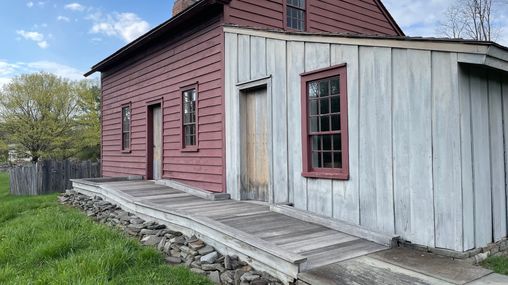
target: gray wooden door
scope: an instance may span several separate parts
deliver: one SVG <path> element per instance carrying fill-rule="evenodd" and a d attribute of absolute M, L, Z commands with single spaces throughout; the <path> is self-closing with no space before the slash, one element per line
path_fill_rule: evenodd
<path fill-rule="evenodd" d="M 152 160 L 153 164 L 153 180 L 157 180 L 162 178 L 162 115 L 161 106 L 156 106 L 158 107 L 153 107 L 152 111 L 153 117 L 153 156 Z"/>
<path fill-rule="evenodd" d="M 268 141 L 268 120 L 267 99 L 267 93 L 266 89 L 259 89 L 244 93 L 241 106 L 242 110 L 241 114 L 242 118 L 241 128 L 242 138 L 242 179 L 241 200 L 247 200 L 268 201 L 269 172 Z"/>

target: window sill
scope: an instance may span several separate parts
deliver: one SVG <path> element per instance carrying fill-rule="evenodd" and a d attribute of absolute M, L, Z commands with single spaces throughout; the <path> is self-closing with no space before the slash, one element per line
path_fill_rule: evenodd
<path fill-rule="evenodd" d="M 121 153 L 124 154 L 130 154 L 133 152 L 130 150 L 121 150 Z"/>
<path fill-rule="evenodd" d="M 304 30 L 300 30 L 292 28 L 291 28 L 286 25 L 284 29 L 285 31 L 289 32 L 293 32 L 298 33 L 307 32 L 307 31 L 306 27 Z"/>
<path fill-rule="evenodd" d="M 310 178 L 338 180 L 348 180 L 350 179 L 349 174 L 344 173 L 330 172 L 302 172 L 302 176 L 306 178 Z"/>
<path fill-rule="evenodd" d="M 184 153 L 192 153 L 199 152 L 199 148 L 195 147 L 190 147 L 182 149 L 181 148 L 181 152 Z"/>

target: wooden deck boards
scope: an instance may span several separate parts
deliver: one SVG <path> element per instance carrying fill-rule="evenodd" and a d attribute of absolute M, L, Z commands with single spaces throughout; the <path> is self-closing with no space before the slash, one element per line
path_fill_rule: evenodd
<path fill-rule="evenodd" d="M 386 247 L 316 224 L 304 221 L 282 214 L 270 211 L 268 204 L 228 200 L 220 201 L 210 201 L 178 190 L 148 182 L 113 182 L 107 184 L 108 188 L 131 196 L 139 201 L 147 201 L 175 212 L 181 211 L 186 213 L 207 218 L 255 237 L 276 247 L 282 252 L 298 254 L 308 258 L 307 269 L 316 267 L 386 249 Z"/>

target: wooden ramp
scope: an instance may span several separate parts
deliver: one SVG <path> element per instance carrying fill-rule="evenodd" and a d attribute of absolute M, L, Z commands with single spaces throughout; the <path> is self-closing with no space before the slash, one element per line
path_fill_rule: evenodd
<path fill-rule="evenodd" d="M 73 181 L 75 190 L 87 195 L 97 195 L 147 220 L 155 220 L 173 227 L 187 234 L 195 234 L 224 254 L 235 254 L 249 262 L 255 267 L 268 272 L 288 282 L 296 279 L 299 273 L 322 266 L 387 249 L 387 247 L 336 230 L 271 211 L 268 204 L 252 202 L 244 202 L 229 200 L 211 201 L 165 186 L 149 181 L 128 181 L 97 183 L 87 183 L 86 180 Z"/>

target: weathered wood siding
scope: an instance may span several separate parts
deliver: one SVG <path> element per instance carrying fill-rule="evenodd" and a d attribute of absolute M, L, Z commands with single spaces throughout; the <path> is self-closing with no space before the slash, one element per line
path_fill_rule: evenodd
<path fill-rule="evenodd" d="M 167 41 L 147 51 L 137 60 L 115 68 L 104 73 L 102 81 L 103 95 L 103 133 L 102 137 L 103 157 L 103 176 L 146 175 L 147 153 L 147 105 L 154 100 L 162 100 L 163 116 L 163 178 L 174 179 L 202 189 L 219 192 L 224 190 L 223 113 L 222 78 L 223 58 L 223 33 L 220 27 L 220 18 L 218 17 L 203 22 L 191 31 L 182 30 L 183 37 L 179 40 Z M 181 152 L 181 131 L 180 88 L 199 82 L 198 107 L 199 152 Z M 132 142 L 131 153 L 121 153 L 121 105 L 130 102 L 132 106 Z"/>
<path fill-rule="evenodd" d="M 416 244 L 462 251 L 506 237 L 506 201 L 504 152 L 508 144 L 503 142 L 508 135 L 508 124 L 503 124 L 503 118 L 508 112 L 507 81 L 502 88 L 499 75 L 486 80 L 486 71 L 465 71 L 459 66 L 457 53 L 417 49 L 349 45 L 317 42 L 318 37 L 309 37 L 313 42 L 289 41 L 262 36 L 270 33 L 255 33 L 251 36 L 246 34 L 226 33 L 226 123 L 228 132 L 226 140 L 228 161 L 227 168 L 228 192 L 238 198 L 239 180 L 234 161 L 240 153 L 233 151 L 237 144 L 239 129 L 235 124 L 239 118 L 236 83 L 271 75 L 273 100 L 272 112 L 273 148 L 272 156 L 276 173 L 273 188 L 274 201 L 278 203 L 291 202 L 296 208 L 359 225 L 388 234 L 396 234 Z M 319 179 L 309 179 L 302 177 L 300 74 L 306 72 L 347 62 L 350 179 L 346 181 Z M 255 58 L 267 66 L 277 66 L 264 72 L 254 72 L 254 61 L 247 62 L 249 58 Z M 265 47 L 270 47 L 270 52 L 265 54 Z"/>
<path fill-rule="evenodd" d="M 336 32 L 368 34 L 398 35 L 397 29 L 384 12 L 380 4 L 375 0 L 307 0 L 307 32 Z M 285 29 L 285 0 L 233 0 L 230 4 L 225 6 L 225 23 L 254 27 L 263 27 L 279 29 Z"/>
<path fill-rule="evenodd" d="M 462 165 L 464 220 L 464 249 L 469 249 L 484 245 L 491 242 L 500 240 L 507 236 L 507 208 L 506 183 L 507 179 L 506 154 L 508 143 L 508 124 L 506 116 L 508 112 L 508 76 L 494 71 L 466 65 L 460 66 L 461 109 L 462 117 L 461 121 L 463 161 Z"/>
<path fill-rule="evenodd" d="M 10 187 L 10 194 L 19 196 L 24 195 L 42 195 L 52 193 L 64 192 L 69 189 L 73 189 L 71 179 L 92 178 L 96 178 L 100 176 L 100 163 L 89 161 L 75 161 L 65 160 L 61 161 L 51 160 L 44 160 L 36 163 L 13 167 L 9 169 Z"/>

